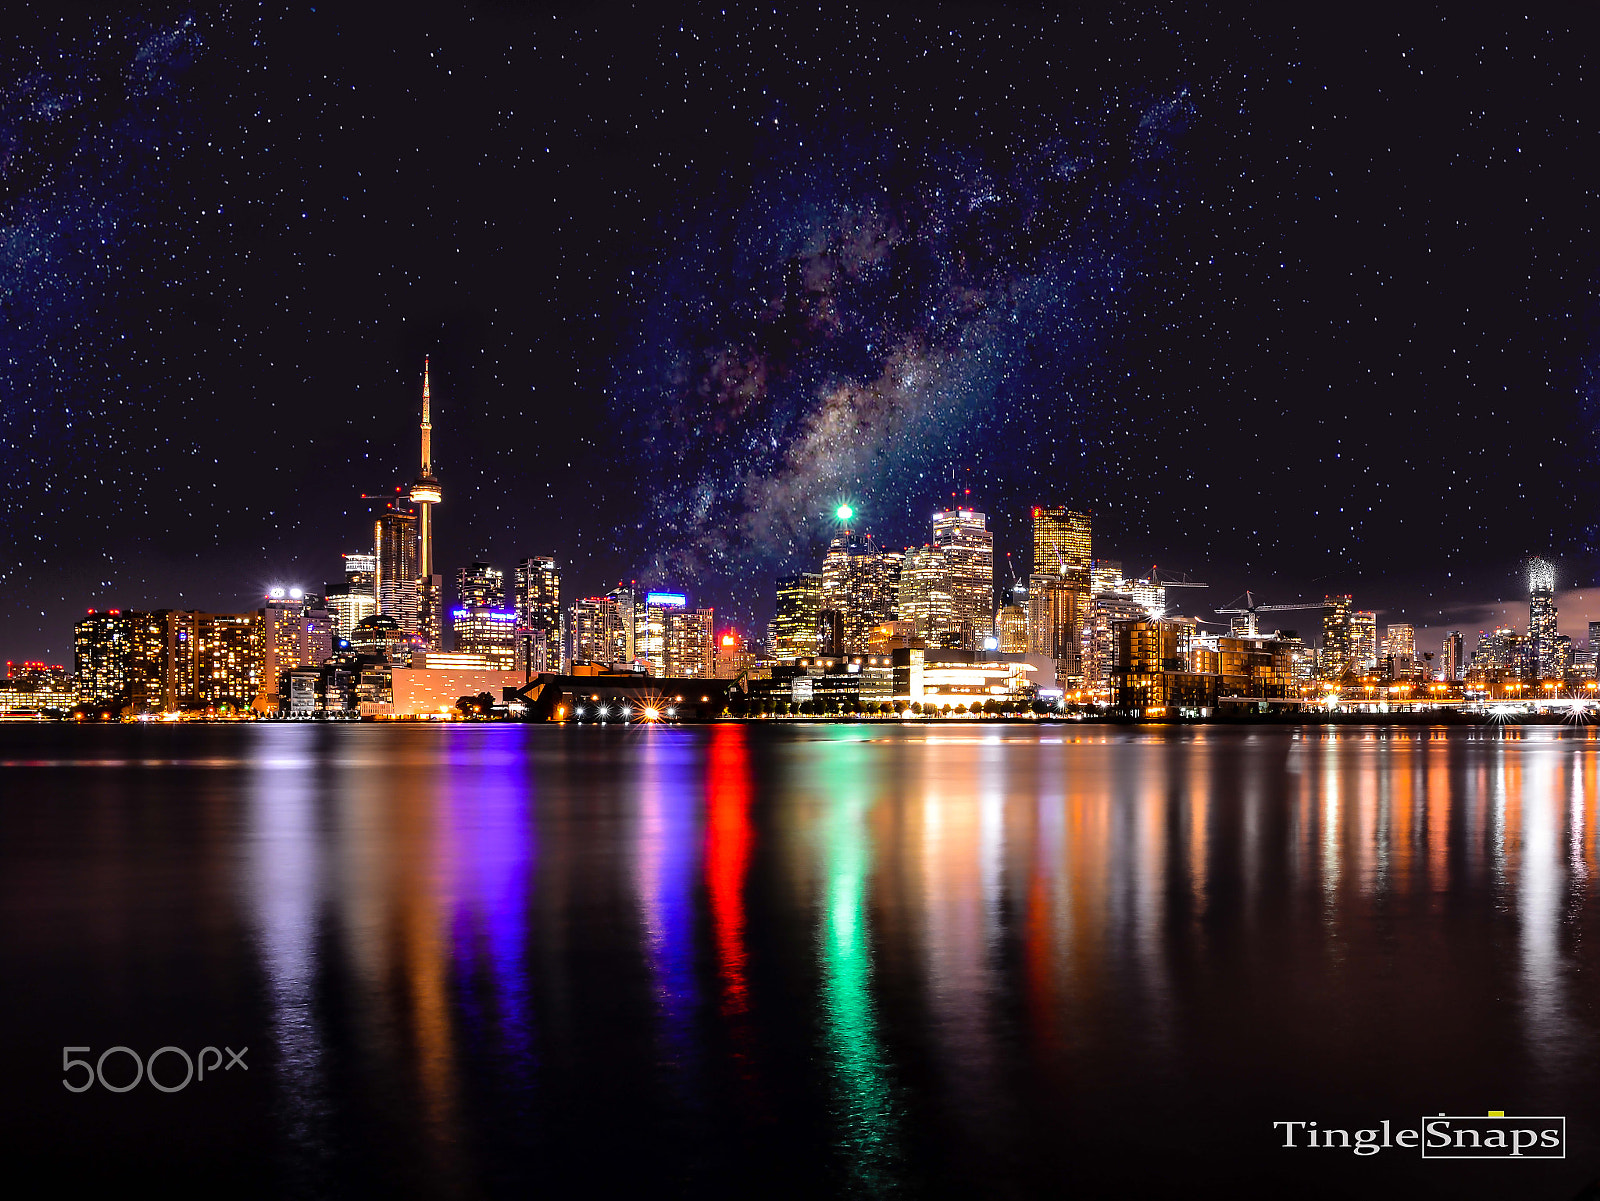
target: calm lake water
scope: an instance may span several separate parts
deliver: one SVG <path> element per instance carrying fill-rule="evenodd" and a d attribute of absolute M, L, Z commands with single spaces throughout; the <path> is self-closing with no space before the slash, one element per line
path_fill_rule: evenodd
<path fill-rule="evenodd" d="M 4 974 L 4 1133 L 11 1171 L 52 1172 L 58 1194 L 157 1186 L 168 1196 L 1176 1197 L 1570 1197 L 1600 1172 L 1600 909 L 1596 891 L 1600 740 L 1585 730 L 728 725 L 675 729 L 476 726 L 0 727 L 0 967 Z M 1562 1161 L 1440 1162 L 1394 1146 L 1373 1156 L 1284 1146 L 1280 1120 L 1353 1130 L 1491 1110 L 1567 1117 L 1568 1157 Z M 142 1078 L 116 1048 L 246 1051 L 242 1063 L 166 1093 Z M 82 1094 L 63 1087 L 63 1047 L 102 1068 Z M 170 1088 L 185 1075 L 183 1056 L 166 1051 L 150 1071 Z"/>

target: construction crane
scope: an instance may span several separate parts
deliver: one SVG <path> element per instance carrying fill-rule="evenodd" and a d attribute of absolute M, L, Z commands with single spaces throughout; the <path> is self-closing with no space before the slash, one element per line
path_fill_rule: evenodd
<path fill-rule="evenodd" d="M 1261 604 L 1254 601 L 1253 594 L 1248 590 L 1226 607 L 1214 610 L 1217 614 L 1243 615 L 1247 617 L 1245 636 L 1254 636 L 1258 634 L 1257 614 L 1263 612 L 1322 609 L 1326 607 L 1323 602 L 1307 602 L 1284 604 Z M 1240 607 L 1240 600 L 1245 603 Z"/>

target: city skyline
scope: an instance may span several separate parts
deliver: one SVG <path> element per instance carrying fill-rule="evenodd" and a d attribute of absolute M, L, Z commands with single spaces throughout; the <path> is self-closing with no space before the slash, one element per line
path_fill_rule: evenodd
<path fill-rule="evenodd" d="M 1293 600 L 1339 591 L 1428 637 L 1518 595 L 1524 556 L 1551 556 L 1570 584 L 1595 578 L 1590 466 L 1593 269 L 1588 215 L 1596 171 L 1575 127 L 1542 119 L 1565 109 L 1583 38 L 1506 16 L 1403 17 L 1381 49 L 1337 23 L 1292 28 L 1127 10 L 1075 24 L 1037 13 L 884 11 L 843 28 L 762 12 L 655 15 L 618 29 L 595 14 L 435 13 L 428 23 L 374 23 L 323 11 L 133 19 L 113 33 L 82 12 L 24 14 L 1 115 L 12 147 L 0 222 L 25 254 L 5 266 L 13 313 L 0 372 L 8 545 L 0 569 L 0 655 L 61 660 L 73 616 L 113 604 L 229 609 L 280 581 L 318 582 L 366 515 L 356 496 L 416 480 L 413 409 L 423 356 L 431 356 L 435 417 L 452 425 L 437 454 L 450 494 L 434 515 L 442 569 L 551 554 L 584 596 L 630 578 L 693 591 L 743 629 L 765 622 L 770 579 L 807 567 L 830 539 L 833 508 L 850 497 L 880 543 L 920 546 L 927 511 L 961 488 L 991 517 L 997 561 L 1027 562 L 1027 505 L 1093 506 L 1105 547 L 1240 591 Z M 1005 51 L 1011 69 L 994 73 L 974 45 Z"/>

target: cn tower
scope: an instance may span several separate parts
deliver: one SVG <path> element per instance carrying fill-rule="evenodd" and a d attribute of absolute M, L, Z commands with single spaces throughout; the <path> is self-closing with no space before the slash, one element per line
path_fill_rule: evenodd
<path fill-rule="evenodd" d="M 432 471 L 431 456 L 431 429 L 429 359 L 425 356 L 422 401 L 421 432 L 421 473 L 410 489 L 410 500 L 418 507 L 419 517 L 418 527 L 419 547 L 418 564 L 420 601 L 419 628 L 430 650 L 438 651 L 442 644 L 442 580 L 434 573 L 431 509 L 443 499 L 440 486 Z"/>

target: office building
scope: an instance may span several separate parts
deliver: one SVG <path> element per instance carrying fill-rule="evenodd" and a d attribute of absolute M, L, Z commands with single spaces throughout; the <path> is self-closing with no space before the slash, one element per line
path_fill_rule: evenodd
<path fill-rule="evenodd" d="M 359 622 L 378 613 L 376 597 L 368 592 L 357 591 L 354 585 L 333 583 L 326 586 L 325 601 L 334 633 L 337 638 L 349 640 Z"/>
<path fill-rule="evenodd" d="M 514 572 L 514 606 L 518 619 L 519 656 L 525 670 L 530 673 L 559 673 L 563 670 L 560 595 L 560 572 L 552 556 L 533 556 L 520 561 Z"/>
<path fill-rule="evenodd" d="M 418 634 L 420 599 L 418 563 L 417 514 L 391 506 L 375 520 L 374 528 L 376 565 L 375 584 L 379 614 L 393 618 L 405 634 Z"/>
<path fill-rule="evenodd" d="M 1060 506 L 1032 508 L 1032 575 L 1069 576 L 1080 581 L 1087 590 L 1092 562 L 1091 514 L 1085 511 L 1076 511 Z M 1108 561 L 1104 566 L 1109 570 L 1114 566 L 1120 581 L 1120 565 Z"/>
<path fill-rule="evenodd" d="M 658 673 L 676 679 L 714 679 L 713 610 L 709 608 L 690 610 L 685 607 L 671 607 L 663 610 L 665 625 L 663 641 L 664 653 L 664 672 Z"/>
<path fill-rule="evenodd" d="M 898 619 L 912 623 L 915 637 L 928 646 L 957 647 L 961 639 L 961 623 L 956 613 L 946 557 L 943 549 L 935 545 L 926 545 L 905 551 L 901 569 L 896 609 Z"/>
<path fill-rule="evenodd" d="M 996 618 L 996 634 L 998 651 L 1003 654 L 1028 654 L 1028 626 L 1026 609 L 1019 605 L 1012 604 L 1001 607 Z"/>
<path fill-rule="evenodd" d="M 1464 638 L 1460 630 L 1454 630 L 1447 633 L 1443 638 L 1437 675 L 1439 679 L 1448 682 L 1456 682 L 1464 679 L 1466 670 Z"/>
<path fill-rule="evenodd" d="M 1352 666 L 1351 609 L 1352 596 L 1347 594 L 1325 595 L 1323 607 L 1323 639 L 1320 667 L 1325 680 L 1338 680 Z"/>
<path fill-rule="evenodd" d="M 1376 611 L 1355 611 L 1350 614 L 1350 652 L 1352 669 L 1358 673 L 1370 670 L 1377 665 L 1379 657 Z"/>
<path fill-rule="evenodd" d="M 1392 623 L 1387 626 L 1384 644 L 1384 657 L 1387 661 L 1390 678 L 1403 679 L 1412 675 L 1418 662 L 1415 641 L 1414 627 L 1408 623 Z"/>
<path fill-rule="evenodd" d="M 464 608 L 502 609 L 506 607 L 505 576 L 503 571 L 485 563 L 474 563 L 457 571 L 457 604 Z"/>
<path fill-rule="evenodd" d="M 620 633 L 613 646 L 618 655 L 615 662 L 633 664 L 637 658 L 635 641 L 637 633 L 635 612 L 637 600 L 633 586 L 629 584 L 620 584 L 604 594 L 615 604 Z"/>
<path fill-rule="evenodd" d="M 1534 558 L 1528 562 L 1528 583 L 1530 594 L 1529 640 L 1530 674 L 1541 679 L 1559 679 L 1564 673 L 1566 656 L 1559 642 L 1555 596 L 1556 574 L 1554 564 L 1544 559 Z"/>
<path fill-rule="evenodd" d="M 513 671 L 519 663 L 517 642 L 518 616 L 514 609 L 480 604 L 455 608 L 451 613 L 455 653 L 476 657 L 496 671 Z M 431 662 L 440 656 L 435 651 L 424 657 Z"/>
<path fill-rule="evenodd" d="M 625 624 L 624 613 L 614 595 L 584 597 L 570 605 L 568 628 L 570 633 L 569 663 L 585 663 L 612 665 L 624 665 L 630 661 L 629 651 L 633 636 Z"/>
<path fill-rule="evenodd" d="M 870 628 L 894 616 L 894 599 L 889 590 L 888 564 L 870 536 L 853 534 L 847 528 L 831 542 L 822 567 L 821 609 L 839 613 L 843 631 L 843 649 L 849 653 L 864 653 Z"/>
<path fill-rule="evenodd" d="M 274 587 L 266 594 L 264 607 L 257 611 L 261 640 L 260 691 L 252 700 L 253 706 L 262 713 L 277 713 L 287 700 L 287 694 L 283 691 L 285 674 L 291 669 L 304 666 L 319 666 L 332 656 L 332 621 L 321 597 L 307 595 L 299 588 Z"/>
<path fill-rule="evenodd" d="M 776 612 L 773 621 L 773 658 L 788 659 L 811 656 L 818 653 L 817 636 L 818 615 L 821 609 L 822 577 L 820 573 L 803 573 L 778 580 Z"/>
<path fill-rule="evenodd" d="M 1089 599 L 1086 574 L 1058 574 L 1048 575 L 1037 574 L 1030 578 L 1028 620 L 1029 653 L 1056 659 L 1058 681 L 1063 684 L 1082 677 L 1081 640 Z"/>
<path fill-rule="evenodd" d="M 634 662 L 644 664 L 649 674 L 657 676 L 672 676 L 667 666 L 668 617 L 671 613 L 687 611 L 687 597 L 683 594 L 659 592 L 650 592 L 645 595 L 642 605 L 636 603 L 634 613 Z M 710 676 L 709 668 L 704 674 Z"/>
<path fill-rule="evenodd" d="M 1115 560 L 1096 559 L 1091 561 L 1089 573 L 1090 583 L 1089 591 L 1091 599 L 1106 594 L 1125 594 L 1124 578 L 1121 561 Z M 1055 572 L 1046 574 L 1061 574 L 1058 568 Z"/>
<path fill-rule="evenodd" d="M 986 526 L 986 514 L 972 509 L 953 509 L 937 511 L 933 517 L 933 544 L 943 552 L 955 620 L 964 649 L 979 649 L 986 637 L 993 635 L 994 595 L 994 535 Z"/>
<path fill-rule="evenodd" d="M 344 584 L 353 591 L 376 598 L 377 574 L 377 555 L 372 553 L 350 552 L 342 555 L 344 567 Z"/>

